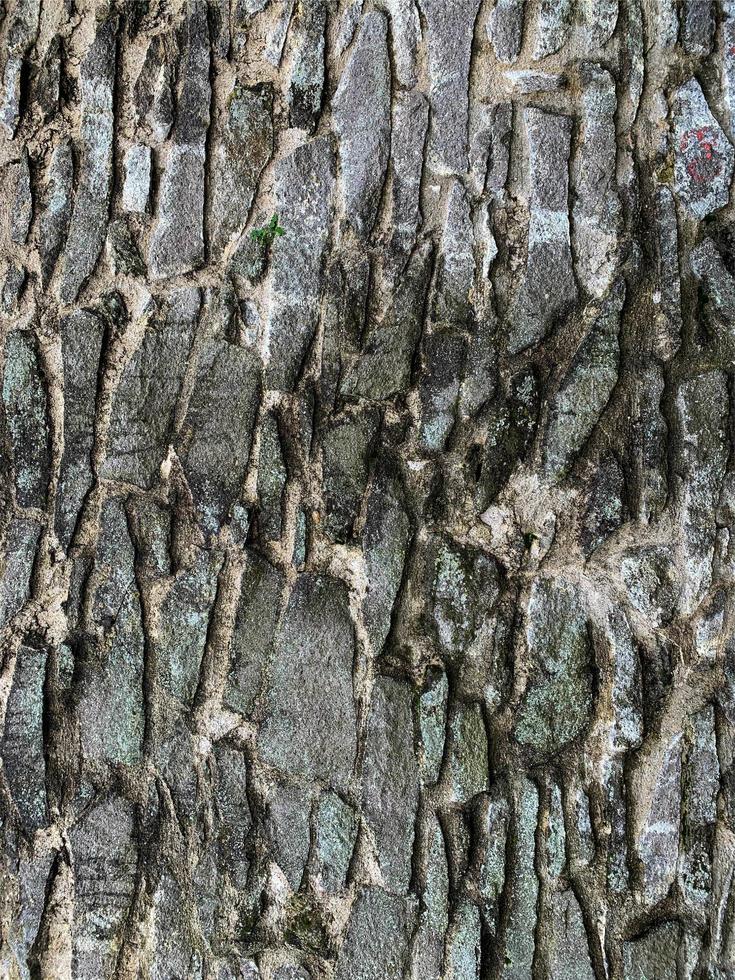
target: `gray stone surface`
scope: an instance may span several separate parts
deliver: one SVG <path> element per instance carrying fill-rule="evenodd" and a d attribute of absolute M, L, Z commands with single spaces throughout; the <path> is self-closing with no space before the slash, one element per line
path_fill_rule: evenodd
<path fill-rule="evenodd" d="M 391 127 L 390 110 L 390 69 L 387 46 L 387 19 L 377 12 L 365 16 L 333 100 L 333 117 L 340 150 L 340 182 L 347 219 L 361 237 L 367 237 L 373 226 L 387 166 Z"/>
<path fill-rule="evenodd" d="M 482 551 L 464 547 L 449 539 L 437 542 L 433 568 L 433 613 L 438 643 L 448 658 L 462 657 L 470 650 L 482 631 L 484 622 L 498 595 L 498 573 L 494 562 Z"/>
<path fill-rule="evenodd" d="M 161 464 L 166 456 L 176 404 L 193 337 L 200 301 L 199 290 L 183 287 L 172 294 L 165 317 L 146 326 L 140 345 L 126 364 L 113 398 L 110 421 L 108 454 L 101 468 L 101 476 L 124 480 L 147 488 L 156 480 Z"/>
<path fill-rule="evenodd" d="M 325 35 L 327 8 L 320 0 L 308 0 L 299 7 L 294 30 L 298 31 L 297 49 L 294 61 L 288 96 L 290 121 L 292 125 L 312 132 L 317 122 L 322 101 L 325 67 Z"/>
<path fill-rule="evenodd" d="M 366 820 L 375 841 L 377 860 L 384 886 L 390 891 L 401 894 L 407 893 L 411 875 L 411 856 L 418 797 L 418 768 L 413 747 L 414 740 L 410 693 L 407 687 L 389 678 L 379 678 L 373 686 L 363 768 L 362 801 Z"/>
<path fill-rule="evenodd" d="M 451 798 L 453 802 L 464 804 L 488 788 L 488 740 L 480 705 L 461 706 L 457 709 L 449 724 L 448 771 Z"/>
<path fill-rule="evenodd" d="M 697 56 L 705 56 L 711 53 L 713 45 L 715 29 L 715 5 L 709 0 L 686 0 L 681 16 L 681 23 L 682 43 L 686 53 Z"/>
<path fill-rule="evenodd" d="M 711 510 L 719 496 L 726 464 L 726 439 L 725 432 L 728 404 L 724 375 L 717 370 L 683 381 L 677 393 L 676 418 L 680 433 L 680 451 L 678 455 L 681 476 L 677 486 L 677 515 L 680 521 L 682 554 L 687 575 L 680 601 L 684 611 L 693 610 L 711 584 L 715 531 Z"/>
<path fill-rule="evenodd" d="M 48 401 L 46 384 L 41 365 L 37 340 L 30 331 L 12 331 L 6 340 L 2 391 L 6 428 L 6 438 L 10 444 L 10 458 L 14 476 L 16 500 L 20 506 L 42 508 L 45 503 L 50 475 L 51 451 L 48 418 Z"/>
<path fill-rule="evenodd" d="M 410 900 L 393 896 L 379 888 L 369 888 L 360 892 L 353 907 L 345 940 L 337 960 L 336 977 L 340 980 L 370 980 L 378 975 L 389 980 L 400 980 L 406 967 L 409 940 L 415 914 Z"/>
<path fill-rule="evenodd" d="M 637 852 L 644 868 L 643 885 L 646 896 L 651 902 L 660 901 L 675 880 L 680 828 L 681 788 L 681 737 L 677 734 L 657 752 L 658 772 L 652 795 L 636 844 Z"/>
<path fill-rule="evenodd" d="M 93 590 L 90 629 L 95 631 L 85 645 L 78 682 L 79 696 L 78 719 L 82 751 L 91 764 L 137 764 L 141 758 L 145 719 L 143 682 L 145 641 L 140 596 L 135 576 L 133 545 L 129 535 L 127 517 L 119 501 L 111 500 L 106 503 L 101 518 L 101 531 L 94 565 Z"/>
<path fill-rule="evenodd" d="M 90 312 L 79 311 L 66 318 L 61 325 L 61 339 L 64 376 L 64 449 L 61 461 L 56 501 L 56 530 L 62 544 L 68 548 L 85 498 L 93 483 L 92 462 L 98 381 L 101 367 L 100 363 L 105 333 L 104 321 Z"/>
<path fill-rule="evenodd" d="M 322 465 L 325 506 L 325 531 L 337 540 L 347 540 L 352 536 L 352 532 L 367 485 L 371 460 L 380 422 L 380 415 L 373 409 L 338 418 L 324 434 L 322 452 Z"/>
<path fill-rule="evenodd" d="M 662 980 L 674 980 L 677 975 L 677 954 L 679 931 L 675 923 L 669 922 L 653 929 L 625 945 L 625 976 L 632 978 L 653 975 Z"/>
<path fill-rule="evenodd" d="M 81 287 L 93 271 L 99 257 L 104 241 L 112 183 L 112 161 L 114 130 L 113 100 L 116 62 L 116 22 L 109 18 L 101 24 L 80 66 L 80 95 L 81 129 L 79 181 L 77 185 L 66 244 L 61 260 L 59 295 L 63 302 L 70 303 L 74 301 Z"/>
<path fill-rule="evenodd" d="M 195 558 L 191 568 L 180 571 L 160 606 L 158 641 L 156 645 L 156 669 L 159 684 L 173 697 L 185 704 L 191 704 L 195 695 L 204 651 L 212 606 L 216 593 L 217 577 L 221 563 L 218 557 L 199 553 Z"/>
<path fill-rule="evenodd" d="M 430 84 L 429 94 L 432 116 L 429 140 L 429 163 L 437 173 L 462 173 L 466 169 L 467 161 L 468 82 L 472 41 L 475 21 L 479 7 L 479 0 L 463 0 L 455 4 L 447 4 L 440 0 L 420 0 L 419 6 L 427 26 L 427 47 Z"/>
<path fill-rule="evenodd" d="M 413 244 L 420 221 L 420 185 L 423 168 L 423 158 L 429 123 L 429 106 L 425 96 L 416 92 L 397 94 L 393 111 L 390 170 L 392 175 L 392 223 L 395 243 L 404 251 Z"/>
<path fill-rule="evenodd" d="M 381 474 L 375 480 L 368 501 L 363 537 L 363 546 L 368 577 L 368 587 L 363 606 L 365 625 L 373 651 L 378 654 L 389 635 L 393 610 L 400 588 L 410 540 L 410 522 L 406 513 L 399 483 L 388 475 Z"/>
<path fill-rule="evenodd" d="M 488 34 L 494 48 L 497 58 L 502 62 L 510 63 L 516 61 L 520 52 L 523 34 L 523 25 L 525 0 L 498 0 L 492 12 L 488 25 Z"/>
<path fill-rule="evenodd" d="M 323 576 L 304 573 L 297 579 L 274 639 L 273 659 L 266 698 L 266 716 L 259 730 L 258 745 L 265 761 L 286 773 L 322 781 L 338 790 L 350 777 L 356 754 L 356 716 L 352 690 L 352 670 L 354 654 L 354 638 L 345 589 L 338 581 Z"/>
<path fill-rule="evenodd" d="M 335 793 L 326 793 L 320 798 L 315 817 L 316 824 L 315 843 L 315 872 L 321 885 L 329 892 L 338 892 L 344 888 L 357 835 L 357 820 L 355 812 Z"/>
<path fill-rule="evenodd" d="M 276 167 L 275 182 L 276 212 L 286 233 L 275 245 L 270 270 L 272 287 L 267 326 L 269 360 L 265 369 L 268 387 L 281 390 L 291 390 L 295 384 L 317 327 L 317 300 L 319 293 L 322 261 L 327 245 L 329 219 L 333 204 L 335 160 L 330 142 L 323 136 L 280 158 Z"/>
<path fill-rule="evenodd" d="M 552 911 L 552 935 L 548 965 L 548 975 L 563 980 L 594 980 L 595 975 L 589 953 L 589 942 L 578 903 L 572 891 L 568 890 L 559 896 L 554 896 Z"/>
<path fill-rule="evenodd" d="M 29 159 L 27 149 L 22 154 L 20 161 L 14 166 L 15 190 L 12 202 L 13 207 L 10 217 L 10 242 L 21 245 L 26 242 L 33 214 L 33 204 L 31 192 L 31 181 Z"/>
<path fill-rule="evenodd" d="M 674 101 L 673 147 L 675 159 L 675 190 L 683 205 L 696 217 L 701 219 L 727 204 L 729 197 L 729 189 L 735 163 L 735 150 L 713 115 L 700 86 L 695 80 L 691 80 L 675 92 Z"/>
<path fill-rule="evenodd" d="M 252 817 L 248 796 L 249 785 L 245 758 L 242 752 L 219 743 L 214 750 L 214 803 L 219 817 L 216 835 L 217 862 L 220 875 L 230 881 L 233 887 L 243 890 L 249 868 L 247 845 L 252 825 Z"/>
<path fill-rule="evenodd" d="M 417 4 L 414 0 L 382 0 L 381 5 L 390 16 L 391 26 L 391 54 L 397 81 L 401 87 L 412 88 L 417 84 L 417 71 L 418 43 L 422 32 Z"/>
<path fill-rule="evenodd" d="M 299 786 L 275 786 L 268 796 L 265 827 L 269 837 L 272 856 L 284 873 L 292 889 L 298 891 L 307 861 L 309 851 L 310 833 L 311 793 Z"/>
<path fill-rule="evenodd" d="M 582 732 L 587 721 L 592 701 L 592 687 L 589 672 L 589 644 L 585 612 L 571 583 L 552 579 L 537 579 L 528 602 L 526 636 L 532 667 L 517 723 L 516 737 L 521 744 L 541 753 L 555 753 Z"/>
<path fill-rule="evenodd" d="M 0 587 L 0 624 L 4 626 L 17 614 L 30 596 L 31 588 L 31 575 L 41 529 L 39 523 L 20 517 L 11 520 L 5 530 L 2 550 L 3 559 L 2 583 Z"/>
<path fill-rule="evenodd" d="M 420 912 L 418 928 L 415 932 L 412 951 L 411 977 L 440 978 L 444 954 L 444 940 L 448 925 L 449 899 L 449 882 L 445 842 L 439 822 L 435 814 L 430 813 L 426 821 L 425 836 L 426 840 L 425 879 L 423 886 L 423 907 Z"/>
<path fill-rule="evenodd" d="M 547 474 L 554 479 L 566 471 L 593 430 L 608 402 L 618 379 L 619 343 L 618 339 L 620 316 L 625 297 L 624 287 L 621 283 L 616 285 L 601 306 L 599 314 L 577 351 L 575 357 L 551 402 L 545 448 L 545 465 Z"/>
<path fill-rule="evenodd" d="M 14 805 L 19 813 L 21 824 L 29 834 L 46 823 L 46 794 L 43 729 L 43 691 L 46 669 L 47 652 L 23 646 L 17 651 L 11 689 L 8 699 L 3 734 L 0 743 L 0 756 Z"/>
<path fill-rule="evenodd" d="M 147 207 L 150 189 L 151 171 L 151 149 L 143 144 L 133 144 L 127 151 L 125 155 L 125 178 L 122 191 L 122 202 L 124 210 L 135 213 L 144 213 Z"/>
<path fill-rule="evenodd" d="M 255 554 L 249 554 L 242 578 L 242 587 L 235 620 L 230 655 L 231 659 L 225 694 L 225 704 L 233 709 L 246 714 L 251 712 L 264 683 L 274 641 L 274 634 L 278 621 L 284 584 L 283 575 L 272 565 Z"/>
<path fill-rule="evenodd" d="M 137 123 L 146 125 L 156 143 L 164 141 L 170 132 L 173 121 L 173 92 L 172 87 L 175 75 L 176 47 L 171 34 L 155 34 L 147 45 L 134 90 L 134 99 Z"/>
<path fill-rule="evenodd" d="M 543 339 L 552 323 L 569 312 L 577 296 L 577 289 L 572 266 L 568 198 L 568 170 L 573 119 L 567 116 L 548 113 L 532 107 L 524 112 L 529 144 L 529 216 L 527 261 L 525 279 L 511 310 L 508 329 L 508 345 L 511 353 L 519 352 Z"/>
<path fill-rule="evenodd" d="M 6 316 L 16 312 L 18 308 L 24 288 L 27 282 L 26 270 L 21 264 L 10 263 L 7 268 L 0 292 L 0 308 Z"/>
<path fill-rule="evenodd" d="M 438 781 L 444 753 L 446 730 L 448 683 L 446 675 L 442 672 L 431 679 L 426 688 L 421 694 L 419 704 L 419 721 L 422 749 L 422 776 L 427 783 L 434 783 Z"/>
<path fill-rule="evenodd" d="M 68 229 L 71 213 L 73 166 L 71 146 L 68 141 L 63 141 L 54 148 L 49 168 L 46 201 L 39 220 L 39 251 L 42 279 L 46 284 L 51 277 Z"/>
<path fill-rule="evenodd" d="M 497 932 L 499 908 L 506 877 L 505 858 L 509 825 L 509 803 L 506 794 L 501 791 L 506 788 L 496 783 L 493 790 L 482 803 L 479 813 L 483 832 L 483 838 L 478 863 L 477 882 L 493 932 Z"/>
<path fill-rule="evenodd" d="M 466 326 L 471 315 L 471 296 L 475 275 L 474 233 L 468 196 L 459 181 L 452 181 L 447 198 L 446 218 L 443 233 L 437 281 L 437 287 L 432 314 L 438 321 L 453 324 L 462 327 Z"/>
<path fill-rule="evenodd" d="M 260 398 L 262 364 L 259 358 L 250 350 L 225 342 L 214 341 L 202 354 L 194 387 L 191 394 L 178 449 L 184 469 L 203 527 L 209 532 L 216 532 L 228 518 L 239 495 L 244 480 Z"/>
<path fill-rule="evenodd" d="M 514 795 L 514 835 L 513 839 L 514 861 L 511 867 L 511 902 L 507 932 L 505 959 L 500 975 L 508 980 L 520 980 L 530 973 L 535 951 L 536 906 L 538 895 L 538 882 L 535 870 L 535 843 L 534 838 L 538 809 L 538 790 L 532 782 L 524 776 L 516 784 Z"/>
<path fill-rule="evenodd" d="M 218 164 L 213 169 L 211 180 L 211 226 L 212 247 L 217 256 L 243 230 L 248 218 L 261 172 L 271 156 L 273 143 L 272 104 L 272 92 L 268 86 L 246 88 L 236 85 L 228 95 L 226 109 L 215 128 L 212 153 Z"/>
<path fill-rule="evenodd" d="M 400 392 L 410 377 L 413 360 L 421 332 L 421 318 L 431 271 L 431 249 L 423 244 L 412 255 L 380 317 L 371 318 L 364 332 L 361 349 L 356 360 L 345 373 L 342 383 L 344 395 L 376 399 L 388 398 Z"/>
<path fill-rule="evenodd" d="M 572 7 L 572 0 L 541 0 L 534 44 L 534 58 L 540 58 L 558 51 L 566 41 L 569 35 Z"/>
<path fill-rule="evenodd" d="M 150 274 L 154 280 L 185 273 L 198 266 L 204 258 L 205 145 L 210 118 L 210 55 L 206 5 L 200 0 L 192 0 L 188 4 L 180 42 L 179 82 L 176 94 L 176 120 L 168 151 L 158 199 L 157 220 L 151 237 L 148 258 Z"/>
<path fill-rule="evenodd" d="M 95 803 L 72 828 L 69 836 L 75 860 L 75 912 L 73 932 L 73 968 L 76 973 L 85 976 L 106 976 L 114 967 L 124 926 L 133 897 L 137 859 L 134 839 L 134 809 L 131 803 L 118 796 L 113 796 Z"/>
<path fill-rule="evenodd" d="M 258 477 L 257 484 L 259 504 L 258 517 L 258 528 L 263 537 L 268 540 L 280 540 L 283 528 L 283 517 L 284 495 L 288 475 L 284 458 L 283 445 L 277 415 L 270 411 L 260 423 L 260 435 Z"/>
<path fill-rule="evenodd" d="M 419 401 L 421 413 L 420 428 L 420 448 L 426 455 L 443 451 L 455 423 L 457 414 L 461 376 L 466 362 L 467 344 L 464 338 L 448 331 L 441 331 L 425 336 L 422 347 L 422 375 L 419 387 Z"/>
<path fill-rule="evenodd" d="M 595 296 L 603 297 L 611 286 L 615 269 L 618 262 L 618 239 L 622 224 L 622 210 L 616 187 L 616 148 L 615 115 L 617 104 L 614 78 L 597 64 L 586 64 L 580 69 L 584 93 L 584 117 L 578 140 L 578 150 L 573 163 L 573 185 L 576 197 L 572 213 L 574 232 L 573 246 L 576 254 L 576 272 L 580 285 Z"/>

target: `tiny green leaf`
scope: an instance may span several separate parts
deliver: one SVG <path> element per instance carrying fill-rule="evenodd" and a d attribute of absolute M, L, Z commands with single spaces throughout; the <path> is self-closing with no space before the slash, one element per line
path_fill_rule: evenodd
<path fill-rule="evenodd" d="M 280 226 L 278 220 L 278 215 L 274 214 L 266 225 L 251 231 L 251 238 L 256 241 L 261 241 L 268 249 L 272 244 L 276 237 L 281 236 L 285 234 L 285 229 Z"/>

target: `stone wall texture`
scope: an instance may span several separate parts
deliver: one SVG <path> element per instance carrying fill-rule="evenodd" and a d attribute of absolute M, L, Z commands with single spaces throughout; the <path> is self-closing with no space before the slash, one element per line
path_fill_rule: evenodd
<path fill-rule="evenodd" d="M 735 1 L 723 0 L 2 0 L 0 25 L 0 980 L 724 980 L 735 977 L 735 223 L 729 195 L 735 162 Z"/>

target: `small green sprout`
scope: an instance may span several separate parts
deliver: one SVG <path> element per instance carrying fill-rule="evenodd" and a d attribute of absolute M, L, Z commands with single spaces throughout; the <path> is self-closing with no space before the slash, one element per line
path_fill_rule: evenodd
<path fill-rule="evenodd" d="M 251 231 L 251 238 L 262 243 L 266 249 L 270 248 L 276 238 L 285 234 L 285 229 L 279 225 L 278 215 L 274 214 L 268 223 L 262 227 Z"/>

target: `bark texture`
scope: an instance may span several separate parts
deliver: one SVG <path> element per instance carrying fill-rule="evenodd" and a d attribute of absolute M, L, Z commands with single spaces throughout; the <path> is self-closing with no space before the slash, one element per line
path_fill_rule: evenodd
<path fill-rule="evenodd" d="M 1 391 L 0 446 L 0 976 L 5 980 L 256 980 L 723 980 L 735 977 L 735 457 L 732 450 L 735 337 L 735 227 L 729 202 L 735 155 L 735 4 L 728 0 L 7 0 L 0 4 Z M 252 236 L 276 215 L 285 234 Z"/>

